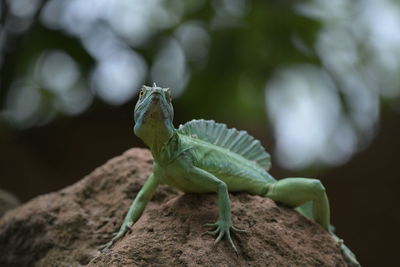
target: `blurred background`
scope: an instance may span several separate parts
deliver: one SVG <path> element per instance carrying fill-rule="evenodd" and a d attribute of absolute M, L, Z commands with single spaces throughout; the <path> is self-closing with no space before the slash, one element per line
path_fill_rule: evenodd
<path fill-rule="evenodd" d="M 14 194 L 24 202 L 38 195 L 60 189 L 78 180 L 109 159 L 134 146 L 144 145 L 133 133 L 133 107 L 142 84 L 170 87 L 174 96 L 175 126 L 195 118 L 213 119 L 240 129 L 245 129 L 260 140 L 272 155 L 273 162 L 272 175 L 278 178 L 291 176 L 320 178 L 327 188 L 332 208 L 332 222 L 337 228 L 337 233 L 356 254 L 363 266 L 396 266 L 400 224 L 399 205 L 400 135 L 400 1 L 392 0 L 281 1 L 221 0 L 147 0 L 4 0 L 0 5 L 0 187 Z"/>

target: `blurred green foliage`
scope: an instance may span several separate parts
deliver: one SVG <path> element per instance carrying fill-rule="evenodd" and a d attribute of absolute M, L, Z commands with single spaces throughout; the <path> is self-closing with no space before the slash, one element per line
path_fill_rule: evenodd
<path fill-rule="evenodd" d="M 119 1 L 97 0 L 10 0 L 1 3 L 1 43 L 0 118 L 2 125 L 21 130 L 49 123 L 63 115 L 76 116 L 104 105 L 120 106 L 132 100 L 141 85 L 155 82 L 160 86 L 172 88 L 178 100 L 175 106 L 186 111 L 182 118 L 212 118 L 253 128 L 270 123 L 275 134 L 279 161 L 288 168 L 300 168 L 312 164 L 341 164 L 370 142 L 375 134 L 382 102 L 392 110 L 398 110 L 400 70 L 400 11 L 398 2 L 387 0 L 377 3 L 373 1 L 272 1 L 231 0 L 195 1 L 161 0 L 143 1 L 123 0 Z M 380 27 L 369 20 L 374 11 L 383 14 Z"/>

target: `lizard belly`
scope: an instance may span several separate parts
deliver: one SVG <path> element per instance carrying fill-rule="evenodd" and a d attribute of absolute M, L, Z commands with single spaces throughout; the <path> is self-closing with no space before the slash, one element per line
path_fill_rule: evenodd
<path fill-rule="evenodd" d="M 257 178 L 251 176 L 255 174 L 245 172 L 240 174 L 223 173 L 211 171 L 208 171 L 212 174 L 218 179 L 224 182 L 227 186 L 229 192 L 247 192 L 251 194 L 256 194 L 258 195 L 265 191 L 265 189 L 269 184 L 266 180 Z M 184 192 L 204 193 L 211 192 L 216 192 L 216 187 L 209 183 L 204 183 L 201 179 L 194 177 L 187 173 L 182 170 L 178 171 L 174 170 L 169 172 L 168 170 L 161 175 L 162 182 L 169 185 L 177 188 Z"/>
<path fill-rule="evenodd" d="M 250 164 L 245 164 L 229 157 L 223 158 L 223 155 L 218 157 L 219 160 L 213 160 L 207 159 L 203 160 L 203 164 L 199 167 L 207 171 L 226 184 L 229 192 L 237 192 L 241 191 L 259 195 L 266 191 L 266 187 L 270 184 L 275 182 L 274 178 L 268 174 L 265 170 L 255 167 Z"/>
<path fill-rule="evenodd" d="M 251 176 L 250 174 L 246 176 L 247 175 L 220 174 L 216 173 L 214 175 L 226 184 L 229 192 L 247 192 L 251 194 L 254 194 L 259 195 L 266 190 L 266 186 L 267 187 L 269 183 L 266 181 L 261 179 L 257 179 Z"/>

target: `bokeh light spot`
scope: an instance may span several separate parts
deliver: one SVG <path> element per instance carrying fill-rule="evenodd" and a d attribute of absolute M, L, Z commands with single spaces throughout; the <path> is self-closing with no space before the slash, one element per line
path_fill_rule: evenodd
<path fill-rule="evenodd" d="M 51 90 L 56 93 L 60 93 L 67 90 L 73 86 L 77 81 L 79 77 L 79 69 L 77 64 L 69 55 L 64 52 L 60 50 L 54 50 L 50 51 L 47 51 L 41 55 L 39 60 L 40 70 L 40 74 L 42 82 L 46 89 Z"/>
<path fill-rule="evenodd" d="M 133 97 L 133 96 L 140 87 L 144 80 L 146 73 L 146 64 L 142 57 L 133 51 L 127 50 L 119 50 L 105 59 L 98 62 L 91 77 L 91 83 L 96 93 L 105 101 L 110 104 L 115 105 L 123 104 Z"/>

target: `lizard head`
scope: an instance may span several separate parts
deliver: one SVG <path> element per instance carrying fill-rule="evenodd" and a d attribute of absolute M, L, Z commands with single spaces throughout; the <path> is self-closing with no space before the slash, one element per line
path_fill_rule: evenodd
<path fill-rule="evenodd" d="M 151 146 L 146 139 L 169 139 L 174 130 L 172 122 L 174 113 L 172 103 L 171 90 L 168 88 L 163 88 L 157 87 L 154 83 L 153 87 L 143 86 L 139 94 L 139 98 L 135 106 L 134 117 L 135 122 L 134 131 L 137 136 L 144 140 L 147 145 Z"/>

